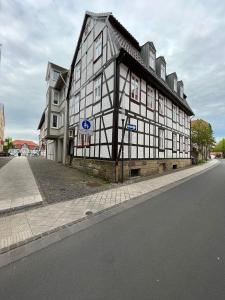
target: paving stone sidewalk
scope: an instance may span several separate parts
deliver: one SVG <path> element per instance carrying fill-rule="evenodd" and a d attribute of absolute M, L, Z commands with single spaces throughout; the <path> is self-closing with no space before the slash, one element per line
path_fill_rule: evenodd
<path fill-rule="evenodd" d="M 153 191 L 181 180 L 205 170 L 216 165 L 218 161 L 214 160 L 205 164 L 152 179 L 131 184 L 119 186 L 119 187 L 80 198 L 59 203 L 53 204 L 19 213 L 14 215 L 2 217 L 0 219 L 0 253 L 3 253 L 9 250 L 36 238 L 54 231 L 68 224 L 73 223 L 84 218 L 87 211 L 91 211 L 94 213 L 101 211 L 136 197 Z"/>
<path fill-rule="evenodd" d="M 33 175 L 26 157 L 16 157 L 12 159 L 0 169 L 0 213 L 20 208 L 39 204 L 43 201 Z"/>

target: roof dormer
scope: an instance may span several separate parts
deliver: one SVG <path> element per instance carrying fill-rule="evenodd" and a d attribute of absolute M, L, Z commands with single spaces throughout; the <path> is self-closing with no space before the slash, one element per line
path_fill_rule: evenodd
<path fill-rule="evenodd" d="M 165 81 L 166 81 L 166 62 L 164 57 L 162 56 L 161 56 L 157 58 L 156 61 L 156 72 L 159 77 Z"/>
<path fill-rule="evenodd" d="M 177 76 L 176 72 L 174 72 L 166 76 L 166 80 L 168 84 L 172 91 L 175 91 L 173 92 L 177 93 Z"/>
<path fill-rule="evenodd" d="M 156 67 L 156 50 L 154 45 L 153 42 L 146 42 L 141 48 L 141 55 L 146 65 L 151 68 L 151 69 L 155 71 Z"/>
<path fill-rule="evenodd" d="M 184 97 L 184 88 L 183 81 L 181 80 L 177 82 L 178 92 L 179 97 L 183 99 Z"/>

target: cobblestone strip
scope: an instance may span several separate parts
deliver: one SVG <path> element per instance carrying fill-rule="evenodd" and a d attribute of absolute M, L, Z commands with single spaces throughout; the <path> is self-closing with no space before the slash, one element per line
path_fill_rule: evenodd
<path fill-rule="evenodd" d="M 2 253 L 21 244 L 53 231 L 58 228 L 85 218 L 85 213 L 89 211 L 96 213 L 141 195 L 145 194 L 183 179 L 207 169 L 217 164 L 216 159 L 206 164 L 163 176 L 136 183 L 121 186 L 117 188 L 90 195 L 85 197 L 58 203 L 16 214 L 11 216 L 1 217 L 0 220 L 0 253 Z"/>

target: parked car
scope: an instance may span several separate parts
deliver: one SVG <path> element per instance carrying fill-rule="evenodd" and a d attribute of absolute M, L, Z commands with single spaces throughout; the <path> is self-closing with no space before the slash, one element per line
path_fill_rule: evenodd
<path fill-rule="evenodd" d="M 7 152 L 5 151 L 4 151 L 2 152 L 0 152 L 0 157 L 7 157 L 11 155 Z"/>

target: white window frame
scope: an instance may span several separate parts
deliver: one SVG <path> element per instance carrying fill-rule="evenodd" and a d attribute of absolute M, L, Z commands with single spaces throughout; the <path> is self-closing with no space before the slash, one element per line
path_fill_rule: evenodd
<path fill-rule="evenodd" d="M 81 61 L 79 61 L 75 67 L 75 82 L 79 80 L 80 80 L 81 76 Z"/>
<path fill-rule="evenodd" d="M 172 118 L 173 121 L 176 122 L 177 122 L 177 110 L 176 105 L 173 104 Z"/>
<path fill-rule="evenodd" d="M 183 152 L 184 150 L 184 146 L 183 148 L 184 144 L 183 146 L 184 142 L 184 136 L 180 135 L 179 145 L 180 143 L 179 148 L 180 146 L 180 152 Z"/>
<path fill-rule="evenodd" d="M 155 70 L 156 62 L 156 53 L 154 51 L 150 50 L 149 55 L 149 66 L 154 70 Z"/>
<path fill-rule="evenodd" d="M 102 88 L 102 74 L 100 74 L 94 81 L 94 103 L 95 103 L 101 100 Z"/>
<path fill-rule="evenodd" d="M 159 142 L 158 140 L 159 146 L 159 150 L 165 150 L 165 131 L 164 129 L 160 129 L 159 127 Z"/>
<path fill-rule="evenodd" d="M 134 74 L 132 72 L 131 77 L 131 99 L 132 99 L 137 102 L 141 101 L 140 100 L 140 81 L 139 77 L 138 77 Z"/>
<path fill-rule="evenodd" d="M 151 109 L 151 110 L 155 110 L 155 91 L 152 87 L 148 85 L 147 88 L 147 107 Z"/>
<path fill-rule="evenodd" d="M 102 31 L 95 40 L 94 43 L 94 61 L 95 61 L 102 55 L 103 41 L 103 36 Z"/>
<path fill-rule="evenodd" d="M 174 132 L 172 138 L 173 136 L 172 147 L 173 152 L 176 152 L 177 150 L 177 134 L 175 133 Z"/>
<path fill-rule="evenodd" d="M 59 105 L 59 91 L 55 90 L 53 90 L 53 105 Z M 57 103 L 55 103 L 55 100 L 57 100 Z M 57 94 L 57 98 L 56 96 Z"/>
<path fill-rule="evenodd" d="M 160 115 L 164 115 L 165 107 L 164 108 L 165 105 L 165 101 L 164 103 L 165 98 L 160 94 L 159 95 L 159 113 Z"/>
<path fill-rule="evenodd" d="M 59 127 L 59 115 L 55 113 L 52 113 L 51 127 L 55 129 L 58 129 Z M 55 127 L 53 123 L 54 121 L 54 115 L 56 118 L 56 125 Z"/>
<path fill-rule="evenodd" d="M 60 73 L 59 71 L 53 70 L 53 81 L 57 81 L 58 77 L 59 77 Z M 57 73 L 57 78 L 56 76 Z"/>
<path fill-rule="evenodd" d="M 161 77 L 165 82 L 166 76 L 166 66 L 163 64 L 161 64 Z"/>

